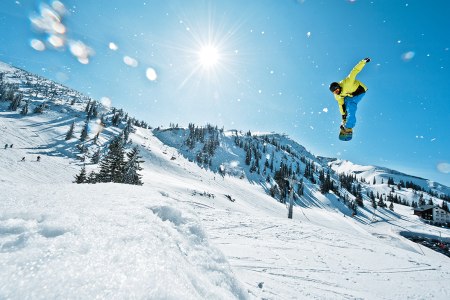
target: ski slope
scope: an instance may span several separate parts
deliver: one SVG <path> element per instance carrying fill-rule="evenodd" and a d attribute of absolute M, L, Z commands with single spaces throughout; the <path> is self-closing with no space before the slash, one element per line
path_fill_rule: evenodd
<path fill-rule="evenodd" d="M 157 139 L 150 130 L 138 128 L 131 138 L 140 148 L 143 159 L 143 187 L 116 184 L 76 185 L 71 182 L 82 166 L 79 162 L 64 155 L 64 135 L 70 123 L 59 124 L 57 114 L 31 115 L 23 119 L 15 113 L 0 111 L 1 143 L 14 144 L 13 148 L 0 149 L 0 187 L 3 192 L 0 210 L 0 298 L 10 299 L 99 298 L 177 299 L 449 299 L 450 261 L 447 257 L 403 238 L 399 233 L 406 230 L 450 239 L 449 230 L 426 225 L 413 215 L 411 208 L 397 205 L 395 211 L 365 209 L 353 219 L 333 194 L 323 195 L 313 189 L 309 196 L 320 205 L 308 208 L 295 206 L 293 220 L 287 218 L 287 207 L 267 195 L 262 187 L 234 177 L 222 177 L 197 166 Z M 41 162 L 34 161 L 37 155 L 41 156 Z"/>

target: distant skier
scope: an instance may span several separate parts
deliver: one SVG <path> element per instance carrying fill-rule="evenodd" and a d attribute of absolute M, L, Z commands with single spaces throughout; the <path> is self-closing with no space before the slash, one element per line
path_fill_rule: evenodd
<path fill-rule="evenodd" d="M 40 162 L 41 158 L 40 156 L 37 156 L 37 162 Z"/>
<path fill-rule="evenodd" d="M 8 144 L 5 144 L 4 150 L 5 149 L 7 149 L 8 148 Z"/>
<path fill-rule="evenodd" d="M 370 62 L 370 58 L 365 58 L 357 64 L 346 78 L 339 82 L 334 82 L 330 84 L 329 88 L 338 103 L 340 112 L 342 117 L 342 122 L 340 126 L 340 133 L 339 138 L 346 141 L 351 139 L 354 127 L 356 123 L 356 116 L 357 106 L 367 90 L 367 88 L 363 83 L 356 79 L 356 75 L 362 70 L 366 63 Z"/>
<path fill-rule="evenodd" d="M 24 162 L 25 161 L 25 157 L 22 157 L 21 161 Z"/>

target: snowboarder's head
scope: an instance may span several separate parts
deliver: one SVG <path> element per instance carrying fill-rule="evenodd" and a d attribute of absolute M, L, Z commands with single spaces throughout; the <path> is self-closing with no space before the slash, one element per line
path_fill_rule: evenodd
<path fill-rule="evenodd" d="M 341 86 L 336 82 L 332 82 L 329 87 L 330 91 L 334 94 L 340 94 L 341 90 Z"/>

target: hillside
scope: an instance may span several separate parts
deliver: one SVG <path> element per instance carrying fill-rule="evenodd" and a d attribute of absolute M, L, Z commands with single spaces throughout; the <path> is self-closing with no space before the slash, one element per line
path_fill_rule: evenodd
<path fill-rule="evenodd" d="M 165 144 L 177 149 L 177 152 L 198 165 L 224 176 L 228 175 L 236 176 L 262 186 L 267 192 L 280 202 L 286 202 L 289 185 L 285 179 L 292 178 L 298 183 L 294 185 L 294 197 L 297 204 L 307 207 L 319 205 L 314 192 L 320 189 L 324 194 L 331 190 L 346 203 L 355 215 L 360 210 L 364 213 L 363 206 L 355 204 L 359 197 L 359 204 L 366 202 L 372 203 L 371 194 L 377 195 L 376 201 L 391 202 L 414 207 L 421 204 L 419 199 L 439 205 L 449 200 L 450 188 L 440 184 L 385 168 L 369 166 L 359 166 L 350 162 L 314 156 L 301 145 L 285 136 L 274 133 L 257 133 L 233 131 L 225 131 L 211 125 L 200 127 L 190 124 L 189 128 L 182 128 L 174 127 L 163 129 L 158 127 L 153 133 Z M 325 184 L 329 175 L 329 183 Z"/>
<path fill-rule="evenodd" d="M 41 113 L 22 114 L 8 109 L 11 100 L 0 102 L 0 124 L 2 143 L 14 146 L 0 150 L 0 187 L 7 193 L 0 205 L 0 260 L 3 267 L 0 271 L 0 298 L 62 298 L 127 297 L 161 299 L 349 299 L 449 298 L 450 290 L 445 283 L 450 277 L 450 260 L 445 256 L 402 237 L 403 232 L 450 241 L 450 230 L 426 224 L 413 215 L 411 206 L 395 204 L 394 211 L 384 208 L 373 209 L 367 191 L 389 194 L 388 177 L 422 185 L 424 195 L 437 203 L 443 200 L 427 192 L 446 194 L 448 187 L 431 185 L 421 179 L 373 167 L 358 167 L 350 163 L 317 158 L 302 146 L 286 137 L 278 134 L 250 134 L 218 129 L 213 126 L 150 130 L 144 122 L 127 117 L 126 112 L 95 102 L 100 113 L 87 122 L 89 98 L 51 82 L 43 81 L 42 86 L 58 86 L 59 93 L 51 100 L 42 92 L 36 92 L 21 80 L 25 73 L 33 83 L 34 77 L 24 71 L 2 67 L 8 80 L 15 80 L 32 109 L 46 102 L 46 109 Z M 129 119 L 134 124 L 126 150 L 138 145 L 144 162 L 142 172 L 143 186 L 106 183 L 77 185 L 72 182 L 85 162 L 90 171 L 99 167 L 90 161 L 97 150 L 104 154 L 111 139 L 126 128 Z M 357 173 L 364 207 L 358 207 L 356 216 L 348 205 L 357 198 L 338 182 L 341 173 Z M 293 219 L 288 219 L 281 186 L 284 176 L 294 177 L 303 183 L 297 186 Z M 417 201 L 418 194 L 413 188 L 401 188 L 396 191 L 404 200 Z M 335 192 L 321 192 L 323 177 L 328 173 L 337 187 Z M 90 125 L 87 139 L 81 144 L 79 140 L 86 123 Z M 76 125 L 73 138 L 65 140 L 72 122 Z M 113 119 L 118 114 L 122 119 L 114 125 Z M 190 135 L 197 131 L 201 136 Z M 285 173 L 276 175 L 283 168 Z"/>

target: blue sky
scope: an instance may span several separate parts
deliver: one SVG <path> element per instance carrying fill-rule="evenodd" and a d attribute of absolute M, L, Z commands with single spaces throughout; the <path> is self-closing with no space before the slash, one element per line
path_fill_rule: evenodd
<path fill-rule="evenodd" d="M 42 17 L 50 6 L 56 12 L 59 3 L 51 1 L 2 0 L 0 6 L 0 60 L 52 79 L 99 99 L 106 97 L 111 100 L 113 106 L 121 108 L 154 126 L 176 123 L 186 127 L 190 122 L 200 125 L 211 123 L 229 129 L 284 132 L 316 155 L 347 159 L 356 163 L 384 166 L 450 185 L 450 102 L 447 92 L 450 69 L 449 1 L 343 0 L 236 0 L 218 1 L 196 0 L 135 0 L 61 1 L 67 11 L 58 21 L 65 26 L 62 35 L 65 45 L 60 47 L 48 43 L 48 33 L 37 30 L 32 21 Z M 340 116 L 336 102 L 328 90 L 329 82 L 342 80 L 357 62 L 366 56 L 373 59 L 357 77 L 370 88 L 358 108 L 354 139 L 350 142 L 342 142 L 337 139 Z M 85 45 L 91 52 L 79 61 L 70 50 L 70 42 Z M 201 55 L 206 47 L 209 56 Z M 148 69 L 152 76 L 145 76 Z"/>

